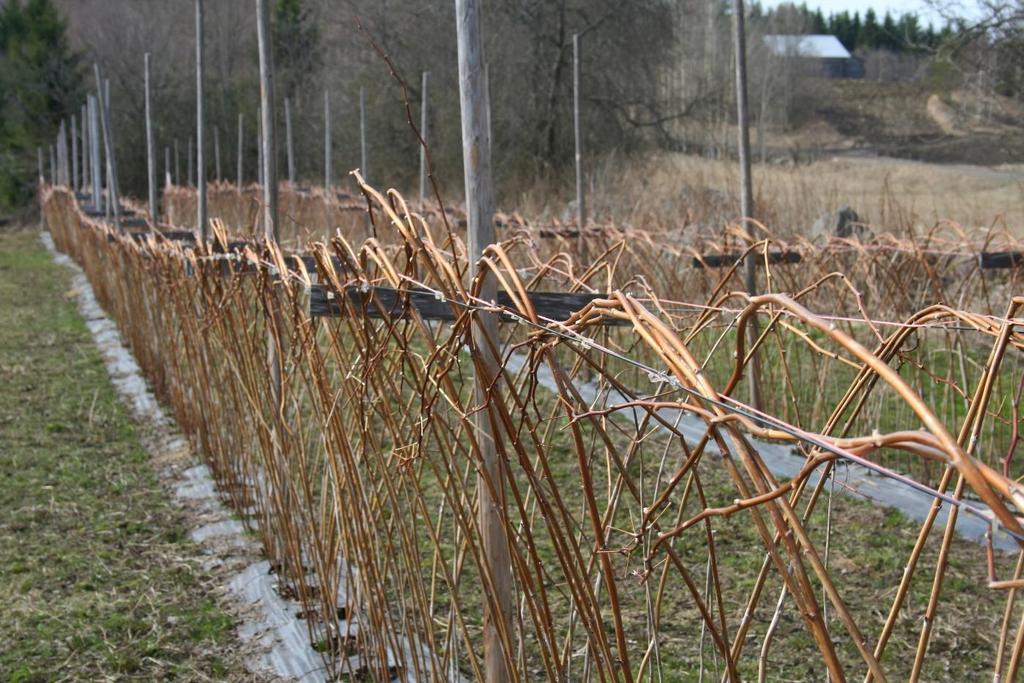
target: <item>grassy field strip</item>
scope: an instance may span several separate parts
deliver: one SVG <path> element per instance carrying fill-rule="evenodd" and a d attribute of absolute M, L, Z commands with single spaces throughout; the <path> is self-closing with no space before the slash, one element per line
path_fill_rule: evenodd
<path fill-rule="evenodd" d="M 839 462 L 836 469 L 837 489 L 855 498 L 866 500 L 881 507 L 894 509 L 908 519 L 923 522 L 929 512 L 933 498 L 927 494 L 875 473 L 854 462 Z M 794 454 L 791 446 L 747 437 L 776 478 L 791 479 L 799 473 L 804 463 L 804 458 Z M 658 413 L 665 421 L 672 424 L 692 442 L 698 442 L 706 430 L 705 422 L 693 414 L 673 409 L 659 409 Z M 577 390 L 582 398 L 590 404 L 611 405 L 630 402 L 629 398 L 613 389 L 602 389 L 592 382 L 577 384 Z M 990 526 L 976 514 L 966 513 L 957 517 L 956 533 L 963 538 L 980 544 L 984 542 Z M 993 542 L 995 548 L 1009 553 L 1019 549 L 1017 542 L 1001 528 L 997 527 Z M 557 385 L 548 367 L 542 366 L 537 369 L 538 384 L 557 395 Z M 507 367 L 512 373 L 517 372 L 529 361 L 524 353 L 513 353 L 507 359 Z M 950 509 L 945 505 L 936 519 L 936 529 L 944 528 Z M 969 501 L 972 507 L 990 514 L 988 507 L 982 501 Z M 809 478 L 810 487 L 816 485 L 821 473 L 817 469 Z M 721 455 L 713 441 L 705 448 L 708 452 Z M 641 419 L 641 409 L 632 409 L 634 420 Z M 630 410 L 623 410 L 622 415 L 630 415 Z M 602 393 L 607 393 L 607 398 L 602 397 Z"/>
<path fill-rule="evenodd" d="M 306 625 L 295 616 L 302 610 L 299 603 L 281 599 L 275 590 L 276 578 L 269 570 L 269 561 L 257 559 L 258 549 L 240 521 L 233 519 L 220 502 L 208 468 L 204 465 L 196 465 L 183 472 L 175 488 L 175 497 L 178 504 L 193 511 L 202 510 L 202 525 L 190 530 L 190 539 L 203 545 L 213 557 L 207 564 L 246 563 L 246 567 L 232 577 L 228 585 L 231 592 L 245 609 L 243 622 L 237 631 L 241 637 L 258 645 L 263 652 L 263 664 L 278 675 L 306 683 L 320 682 L 324 679 L 324 664 L 320 656 L 311 646 Z M 56 263 L 73 270 L 72 280 L 80 311 L 101 353 L 117 393 L 129 404 L 136 418 L 169 440 L 167 447 L 180 450 L 187 447 L 183 438 L 173 433 L 173 426 L 148 388 L 131 353 L 122 343 L 116 326 L 101 309 L 84 274 L 70 258 L 56 251 L 50 235 L 44 232 L 40 236 Z"/>

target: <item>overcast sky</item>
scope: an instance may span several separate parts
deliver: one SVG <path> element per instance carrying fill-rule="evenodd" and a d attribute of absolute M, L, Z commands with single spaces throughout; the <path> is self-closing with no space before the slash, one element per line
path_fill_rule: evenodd
<path fill-rule="evenodd" d="M 863 16 L 864 12 L 869 8 L 873 8 L 880 18 L 888 11 L 895 15 L 911 12 L 919 13 L 926 25 L 931 20 L 937 27 L 944 22 L 939 14 L 933 11 L 924 0 L 805 0 L 808 7 L 812 8 L 820 7 L 825 15 L 845 10 L 852 12 L 857 11 Z M 974 17 L 977 13 L 977 4 L 971 0 L 942 0 L 943 4 L 954 9 L 955 13 L 963 16 Z M 768 0 L 764 3 L 769 6 L 778 5 L 782 0 Z M 796 0 L 796 4 L 800 4 L 801 0 Z"/>

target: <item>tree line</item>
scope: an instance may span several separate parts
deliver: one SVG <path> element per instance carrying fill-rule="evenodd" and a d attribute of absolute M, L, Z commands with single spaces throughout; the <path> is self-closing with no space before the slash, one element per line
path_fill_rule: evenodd
<path fill-rule="evenodd" d="M 766 9 L 759 3 L 753 3 L 750 8 L 751 22 L 777 23 L 781 19 L 799 28 L 799 33 L 835 35 L 850 52 L 881 49 L 899 53 L 917 53 L 936 50 L 942 44 L 949 41 L 959 29 L 950 21 L 938 30 L 930 23 L 924 27 L 916 13 L 905 13 L 895 16 L 887 11 L 880 21 L 874 9 L 868 8 L 862 17 L 859 11 L 850 12 L 846 10 L 825 15 L 820 8 L 812 9 L 805 4 L 796 5 L 784 4 Z"/>

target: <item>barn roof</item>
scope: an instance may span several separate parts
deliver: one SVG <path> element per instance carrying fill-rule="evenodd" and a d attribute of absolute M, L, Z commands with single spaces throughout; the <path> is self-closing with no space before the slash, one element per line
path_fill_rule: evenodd
<path fill-rule="evenodd" d="M 835 36 L 823 34 L 799 35 L 788 35 L 774 34 L 765 36 L 764 41 L 766 45 L 772 53 L 778 56 L 793 56 L 822 59 L 849 59 L 852 55 Z"/>

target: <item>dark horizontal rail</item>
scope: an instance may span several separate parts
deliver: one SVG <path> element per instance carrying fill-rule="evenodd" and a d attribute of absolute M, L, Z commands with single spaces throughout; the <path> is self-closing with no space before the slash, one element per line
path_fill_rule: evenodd
<path fill-rule="evenodd" d="M 979 254 L 979 264 L 981 269 L 1007 269 L 1019 267 L 1024 265 L 1024 252 L 1008 251 L 1000 252 L 983 252 Z"/>
<path fill-rule="evenodd" d="M 700 269 L 707 268 L 731 267 L 744 259 L 743 253 L 725 253 L 723 254 L 706 254 L 692 258 L 692 267 Z M 799 263 L 802 259 L 801 253 L 794 251 L 777 251 L 766 254 L 769 264 L 777 264 L 782 263 L 786 264 Z M 753 253 L 755 265 L 764 265 L 764 255 L 757 253 Z"/>
<path fill-rule="evenodd" d="M 354 287 L 346 289 L 345 293 L 354 307 L 363 310 L 371 318 L 384 318 L 399 319 L 407 317 L 410 307 L 414 308 L 423 320 L 453 321 L 461 307 L 437 298 L 432 291 L 413 289 L 401 291 L 387 287 L 372 287 L 368 292 Z M 596 299 L 605 298 L 604 294 L 574 293 L 529 292 L 528 297 L 538 316 L 552 320 L 564 320 Z M 310 292 L 309 314 L 313 317 L 340 317 L 344 315 L 342 306 L 331 290 L 321 285 L 312 285 Z M 511 298 L 505 291 L 497 293 L 497 306 L 513 310 L 514 306 Z M 628 321 L 608 320 L 605 325 L 628 325 Z M 501 320 L 508 323 L 516 319 L 512 315 L 502 314 Z"/>

